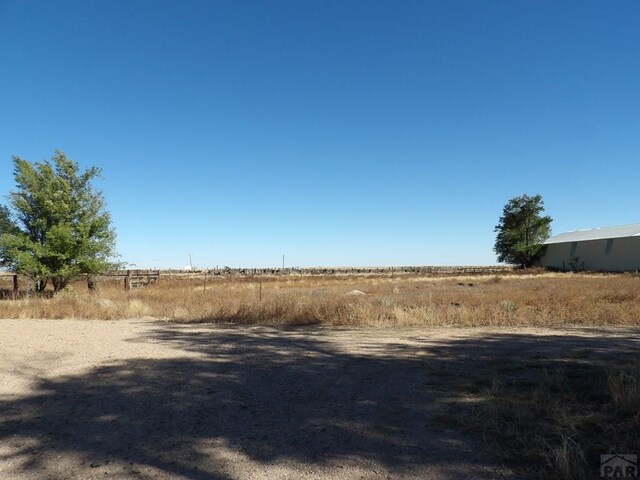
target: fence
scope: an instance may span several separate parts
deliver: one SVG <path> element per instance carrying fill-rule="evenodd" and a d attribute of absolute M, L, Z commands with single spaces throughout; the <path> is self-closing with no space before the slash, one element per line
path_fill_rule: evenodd
<path fill-rule="evenodd" d="M 138 270 L 127 270 L 107 272 L 94 278 L 106 277 L 107 278 L 111 277 L 122 278 L 123 280 L 123 285 L 125 290 L 129 290 L 143 287 L 154 284 L 160 279 L 160 270 Z"/>
<path fill-rule="evenodd" d="M 5 299 L 9 298 L 16 299 L 19 295 L 19 279 L 17 274 L 11 273 L 0 273 L 0 299 Z"/>
<path fill-rule="evenodd" d="M 188 278 L 202 275 L 206 276 L 233 277 L 276 276 L 338 276 L 361 275 L 395 275 L 418 274 L 465 275 L 498 274 L 512 271 L 514 267 L 502 266 L 402 266 L 400 267 L 362 267 L 304 268 L 224 268 L 189 270 L 144 270 L 140 269 L 111 271 L 98 275 L 85 275 L 75 278 L 76 281 L 86 279 L 88 289 L 94 290 L 98 282 L 113 280 L 121 284 L 125 290 L 131 290 L 155 284 L 161 277 L 178 278 Z M 29 280 L 10 272 L 0 273 L 0 299 L 17 298 L 25 291 L 25 285 L 29 285 Z"/>
<path fill-rule="evenodd" d="M 222 268 L 194 270 L 161 270 L 160 274 L 168 276 L 183 276 L 191 274 L 202 274 L 224 276 L 273 276 L 294 275 L 305 276 L 352 275 L 383 275 L 406 274 L 496 274 L 512 271 L 514 267 L 504 266 L 402 266 L 398 267 L 327 267 L 283 268 L 232 268 L 226 267 Z"/>
<path fill-rule="evenodd" d="M 155 284 L 160 277 L 160 270 L 126 270 L 124 271 L 112 271 L 97 275 L 86 274 L 72 279 L 77 282 L 85 279 L 88 290 L 95 290 L 98 281 L 107 281 L 111 279 L 122 283 L 125 290 L 129 290 Z M 27 278 L 10 272 L 8 273 L 0 273 L 0 299 L 17 298 L 23 295 L 31 286 L 31 281 Z M 25 288 L 28 284 L 29 288 Z"/>

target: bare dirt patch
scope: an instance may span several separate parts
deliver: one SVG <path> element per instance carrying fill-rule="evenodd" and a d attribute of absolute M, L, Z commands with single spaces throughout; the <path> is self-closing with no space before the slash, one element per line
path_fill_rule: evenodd
<path fill-rule="evenodd" d="M 503 365 L 510 364 L 524 380 L 535 374 L 536 364 L 545 368 L 560 362 L 569 367 L 575 362 L 614 363 L 638 352 L 638 329 L 453 329 L 449 328 L 355 329 L 328 327 L 285 328 L 223 325 L 179 325 L 146 320 L 93 321 L 71 320 L 0 320 L 0 478 L 25 479 L 163 478 L 168 479 L 319 478 L 522 478 L 523 474 L 495 449 L 495 432 L 483 431 L 470 420 L 487 396 L 483 393 Z"/>

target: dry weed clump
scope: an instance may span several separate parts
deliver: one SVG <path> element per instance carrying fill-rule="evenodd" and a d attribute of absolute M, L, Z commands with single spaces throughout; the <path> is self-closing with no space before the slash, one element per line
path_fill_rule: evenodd
<path fill-rule="evenodd" d="M 610 374 L 609 377 L 608 386 L 614 403 L 618 409 L 634 417 L 640 419 L 640 365 L 633 371 L 619 370 Z"/>
<path fill-rule="evenodd" d="M 118 283 L 100 282 L 97 292 L 89 292 L 82 282 L 50 299 L 25 295 L 21 300 L 0 300 L 0 318 L 67 318 L 112 319 L 148 316 L 181 322 L 223 322 L 302 325 L 313 324 L 343 325 L 418 326 L 483 326 L 638 325 L 640 317 L 640 278 L 632 275 L 584 275 L 535 272 L 523 275 L 477 276 L 416 275 L 234 278 L 193 278 L 189 279 L 163 278 L 155 285 L 127 292 Z M 354 289 L 362 291 L 367 295 L 350 296 L 345 294 Z"/>
<path fill-rule="evenodd" d="M 622 367 L 585 362 L 582 366 L 575 363 L 568 367 L 555 367 L 551 370 L 542 370 L 534 381 L 522 376 L 522 371 L 535 371 L 541 366 L 531 362 L 524 365 L 500 367 L 489 387 L 477 395 L 473 413 L 464 420 L 467 427 L 480 429 L 489 443 L 492 451 L 505 462 L 529 477 L 561 480 L 582 480 L 594 477 L 593 472 L 599 472 L 598 463 L 601 453 L 633 452 L 640 443 L 640 382 L 637 373 L 640 369 L 640 363 L 628 362 Z"/>

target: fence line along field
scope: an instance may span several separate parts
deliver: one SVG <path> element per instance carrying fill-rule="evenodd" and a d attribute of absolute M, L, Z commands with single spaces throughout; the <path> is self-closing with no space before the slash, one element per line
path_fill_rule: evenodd
<path fill-rule="evenodd" d="M 522 273 L 506 269 L 475 271 L 462 269 L 458 272 L 439 267 L 430 272 L 420 273 L 389 271 L 361 274 L 344 273 L 304 274 L 278 270 L 276 274 L 253 273 L 253 269 L 241 271 L 224 270 L 192 272 L 178 271 L 121 271 L 98 277 L 78 278 L 71 286 L 50 299 L 29 295 L 27 278 L 19 278 L 20 291 L 14 292 L 14 275 L 2 274 L 0 284 L 4 298 L 18 298 L 0 302 L 0 318 L 78 318 L 109 319 L 151 317 L 184 323 L 217 322 L 246 324 L 289 325 L 468 326 L 488 326 L 637 325 L 640 318 L 640 276 L 633 274 L 567 274 L 532 270 Z M 86 288 L 89 281 L 93 289 Z"/>

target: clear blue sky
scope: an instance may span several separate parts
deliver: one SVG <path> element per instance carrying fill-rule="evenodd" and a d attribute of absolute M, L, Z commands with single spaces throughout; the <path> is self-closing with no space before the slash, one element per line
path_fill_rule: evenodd
<path fill-rule="evenodd" d="M 288 266 L 493 264 L 494 227 L 506 201 L 515 195 L 541 193 L 553 220 L 553 231 L 640 222 L 640 1 L 592 1 L 314 1 L 58 1 L 0 0 L 0 194 L 4 196 L 13 187 L 11 155 L 38 162 L 51 157 L 56 147 L 81 164 L 101 166 L 105 180 L 100 182 L 118 234 L 118 248 L 124 260 L 142 267 L 187 265 L 189 252 L 198 266 L 277 266 L 285 253 Z"/>

